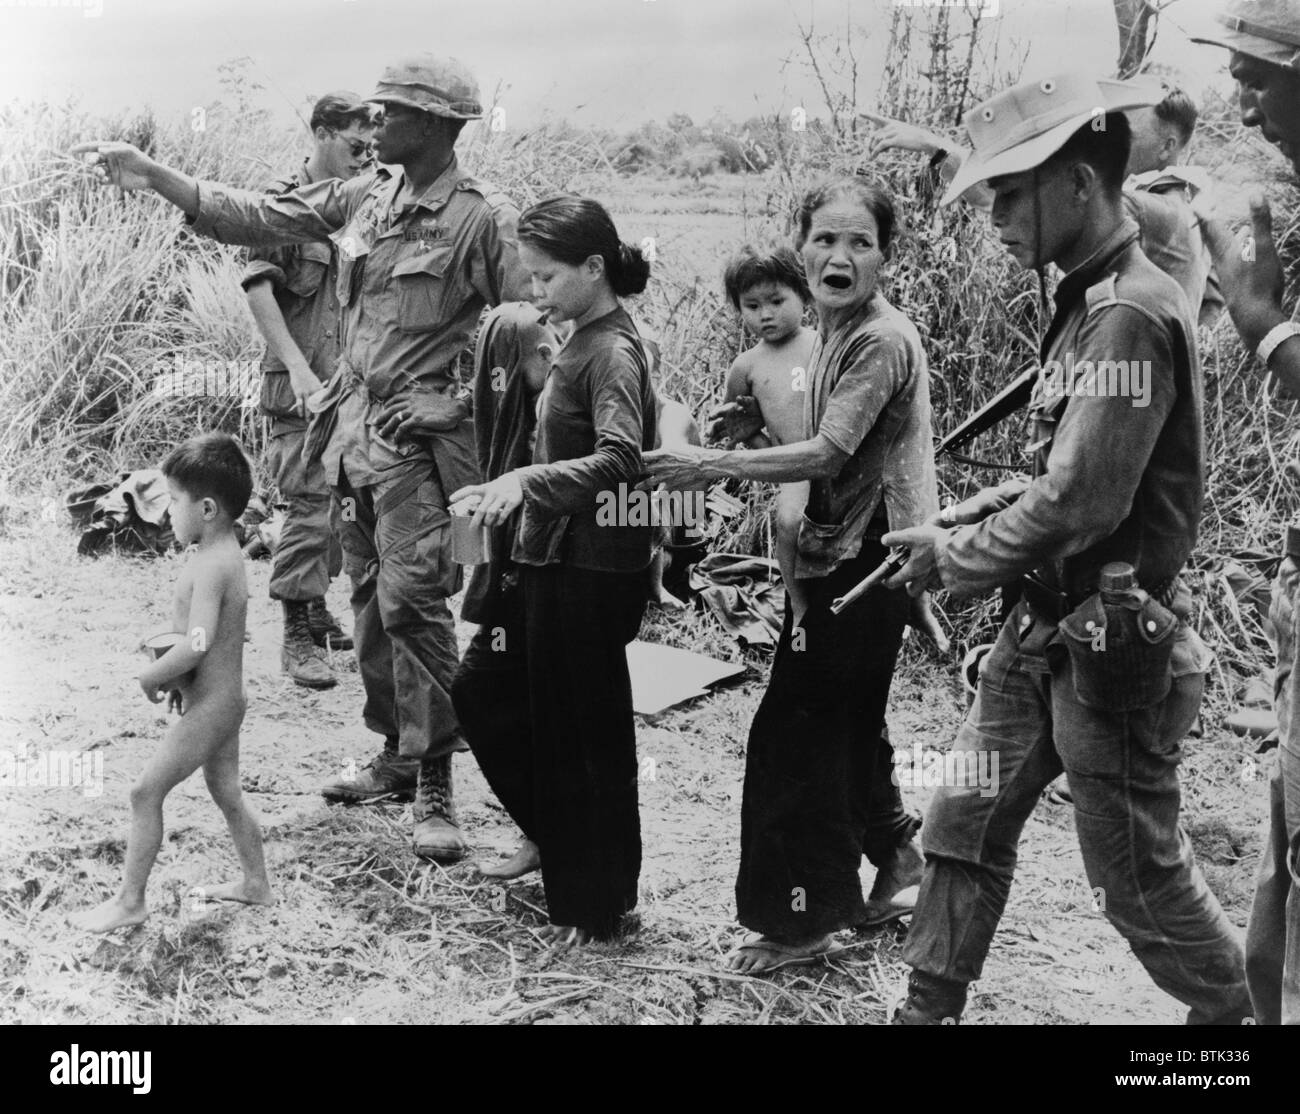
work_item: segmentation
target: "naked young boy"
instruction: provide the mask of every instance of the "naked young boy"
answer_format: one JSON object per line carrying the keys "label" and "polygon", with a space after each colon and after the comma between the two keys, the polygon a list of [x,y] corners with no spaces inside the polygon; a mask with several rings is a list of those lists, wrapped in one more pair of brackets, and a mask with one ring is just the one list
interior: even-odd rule
{"label": "naked young boy", "polygon": [[243,801],[238,763],[239,731],[246,710],[242,665],[248,591],[242,553],[232,525],[245,508],[252,490],[251,469],[238,443],[226,434],[212,433],[192,438],[172,452],[161,467],[171,489],[171,522],[178,541],[198,546],[175,587],[172,628],[181,638],[138,677],[145,696],[155,704],[165,699],[179,715],[131,791],[132,824],[128,840],[124,880],[117,894],[97,907],[71,915],[72,925],[94,933],[142,923],[149,916],[144,890],[163,838],[163,803],[168,793],[201,766],[210,794],[226,818],[243,871],[239,882],[201,887],[205,898],[268,905],[274,900],[265,867],[259,824]]}

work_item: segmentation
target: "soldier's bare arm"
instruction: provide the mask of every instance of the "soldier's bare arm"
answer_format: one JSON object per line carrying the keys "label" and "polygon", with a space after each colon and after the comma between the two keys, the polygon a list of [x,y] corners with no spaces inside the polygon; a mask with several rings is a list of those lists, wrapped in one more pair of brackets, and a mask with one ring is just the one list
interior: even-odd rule
{"label": "soldier's bare arm", "polygon": [[295,399],[295,408],[301,418],[307,418],[307,399],[322,387],[291,334],[275,297],[273,283],[268,279],[252,283],[246,290],[246,299],[258,330],[271,353],[283,363],[288,372]]}

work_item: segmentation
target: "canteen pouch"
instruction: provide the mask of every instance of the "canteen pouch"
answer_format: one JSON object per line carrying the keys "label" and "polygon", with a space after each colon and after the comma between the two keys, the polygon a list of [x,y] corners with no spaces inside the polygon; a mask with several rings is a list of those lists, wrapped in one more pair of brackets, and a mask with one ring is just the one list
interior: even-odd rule
{"label": "canteen pouch", "polygon": [[1127,712],[1150,707],[1164,700],[1172,686],[1171,660],[1180,621],[1174,613],[1141,591],[1122,603],[1106,604],[1098,591],[1058,623],[1058,627],[1071,661],[1075,694],[1082,705],[1103,710]]}

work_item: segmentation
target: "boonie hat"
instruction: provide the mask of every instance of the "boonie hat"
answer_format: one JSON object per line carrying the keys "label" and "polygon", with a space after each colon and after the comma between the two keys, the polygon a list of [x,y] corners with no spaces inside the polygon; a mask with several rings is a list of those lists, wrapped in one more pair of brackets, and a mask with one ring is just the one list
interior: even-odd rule
{"label": "boonie hat", "polygon": [[483,115],[477,82],[467,68],[455,58],[438,57],[428,52],[405,58],[387,67],[381,76],[375,93],[367,100],[377,103],[392,103],[453,119],[466,120],[479,118]]}
{"label": "boonie hat", "polygon": [[1284,67],[1300,69],[1300,0],[1228,0],[1222,12],[1215,17],[1220,28],[1201,37],[1192,36],[1194,42],[1220,46]]}
{"label": "boonie hat", "polygon": [[973,186],[990,178],[1026,171],[1042,164],[1065,145],[1078,129],[1107,113],[1158,104],[1165,96],[1164,84],[1152,78],[1138,78],[1126,81],[1096,78],[1080,73],[1065,73],[1019,84],[977,105],[963,119],[974,146],[974,153],[961,165],[941,202],[949,205]]}

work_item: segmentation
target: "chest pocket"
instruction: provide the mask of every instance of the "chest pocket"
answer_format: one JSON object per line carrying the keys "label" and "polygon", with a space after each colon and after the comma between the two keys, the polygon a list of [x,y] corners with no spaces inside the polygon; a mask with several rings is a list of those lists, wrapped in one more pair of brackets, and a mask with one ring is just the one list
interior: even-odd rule
{"label": "chest pocket", "polygon": [[399,330],[405,333],[418,333],[431,331],[443,325],[452,310],[456,277],[454,269],[454,246],[449,242],[419,249],[396,262],[392,271],[399,295]]}
{"label": "chest pocket", "polygon": [[287,275],[287,288],[298,297],[309,298],[317,292],[328,269],[332,253],[331,245],[324,243],[307,243],[298,246],[294,263]]}

